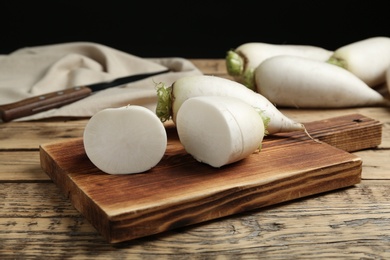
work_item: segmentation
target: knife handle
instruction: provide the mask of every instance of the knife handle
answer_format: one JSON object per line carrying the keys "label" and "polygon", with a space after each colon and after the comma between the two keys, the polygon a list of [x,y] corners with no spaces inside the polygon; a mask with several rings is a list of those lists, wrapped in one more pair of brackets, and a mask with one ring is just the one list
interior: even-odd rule
{"label": "knife handle", "polygon": [[54,108],[57,108],[67,104],[69,104],[90,95],[92,91],[89,87],[74,87],[62,91],[58,91],[49,93],[42,95],[29,98],[16,102],[3,105],[0,105],[0,111],[3,122],[7,122],[22,117],[31,115]]}

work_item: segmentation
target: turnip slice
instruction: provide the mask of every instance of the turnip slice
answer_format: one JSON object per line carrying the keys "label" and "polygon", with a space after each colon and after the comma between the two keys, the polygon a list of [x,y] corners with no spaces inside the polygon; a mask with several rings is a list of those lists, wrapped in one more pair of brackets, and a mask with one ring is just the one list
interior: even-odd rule
{"label": "turnip slice", "polygon": [[390,37],[384,37],[381,36],[377,37],[372,37],[345,45],[335,50],[334,54],[330,58],[327,62],[343,67],[354,74],[368,85],[368,86],[373,87],[383,83],[386,81],[386,71],[390,64]]}
{"label": "turnip slice", "polygon": [[167,145],[167,135],[164,126],[156,115],[150,110],[145,107],[133,105],[117,108],[108,108],[98,112],[90,118],[84,130],[83,140],[86,153],[88,157],[95,166],[104,172],[110,174],[128,174],[145,172],[155,166],[162,158],[165,152]]}
{"label": "turnip slice", "polygon": [[262,113],[266,131],[267,134],[273,134],[281,132],[300,131],[306,131],[304,125],[293,120],[287,117],[283,114],[266,98],[260,94],[251,90],[242,84],[232,80],[220,77],[207,75],[195,75],[183,77],[177,80],[170,86],[166,86],[162,83],[157,83],[157,90],[158,100],[156,110],[157,115],[163,123],[171,118],[175,124],[177,113],[184,101],[190,98],[200,96],[225,96],[239,98]]}
{"label": "turnip slice", "polygon": [[176,126],[179,138],[186,151],[199,161],[210,165],[217,168],[243,159],[253,153],[260,148],[264,135],[264,124],[260,115],[253,107],[238,98],[217,96],[200,96],[188,99],[182,105],[178,111],[176,121]]}
{"label": "turnip slice", "polygon": [[366,106],[389,106],[390,101],[386,99],[376,91],[371,88],[352,73],[342,68],[328,63],[300,57],[282,55],[280,56],[272,57],[261,63],[255,71],[255,75],[257,91],[266,97],[273,103],[280,107],[317,108],[336,108]]}
{"label": "turnip slice", "polygon": [[290,55],[309,58],[315,60],[326,61],[334,52],[317,46],[308,45],[278,44],[273,44],[261,42],[249,42],[241,45],[234,49],[227,52],[226,59],[226,66],[229,75],[233,76],[235,80],[243,84],[249,88],[255,91],[254,71],[257,66],[266,59],[278,55]]}

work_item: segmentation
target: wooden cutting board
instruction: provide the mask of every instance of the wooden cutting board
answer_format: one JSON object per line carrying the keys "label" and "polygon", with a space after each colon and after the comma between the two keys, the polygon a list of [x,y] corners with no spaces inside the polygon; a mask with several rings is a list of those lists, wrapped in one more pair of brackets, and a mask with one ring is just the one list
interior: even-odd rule
{"label": "wooden cutting board", "polygon": [[362,159],[348,152],[375,147],[381,143],[382,127],[379,122],[358,114],[344,116],[304,124],[312,136],[322,142],[315,142],[301,132],[296,132],[265,137],[261,152],[253,154],[242,161],[217,169],[198,162],[185,152],[178,139],[175,127],[171,125],[166,127],[169,141],[166,153],[160,163],[153,169],[144,173],[128,175],[111,175],[103,173],[94,166],[86,156],[81,138],[40,145],[41,166],[63,193],[68,196],[74,207],[81,212],[110,243],[115,243],[133,239],[258,208],[303,197],[349,186],[359,183],[362,169]]}

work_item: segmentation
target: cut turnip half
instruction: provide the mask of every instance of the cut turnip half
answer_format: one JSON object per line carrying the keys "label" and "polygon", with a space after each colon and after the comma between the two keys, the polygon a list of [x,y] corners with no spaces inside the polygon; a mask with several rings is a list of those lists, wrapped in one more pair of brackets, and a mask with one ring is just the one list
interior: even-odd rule
{"label": "cut turnip half", "polygon": [[218,168],[245,158],[260,148],[265,133],[263,120],[258,111],[247,103],[237,98],[224,96],[199,96],[188,99],[183,103],[178,111],[176,119],[176,126],[179,138],[186,151],[199,161]]}
{"label": "cut turnip half", "polygon": [[145,107],[133,105],[117,108],[108,108],[100,111],[90,118],[85,128],[83,141],[85,150],[88,157],[94,165],[105,173],[114,174],[128,174],[145,172],[158,164],[162,158],[166,150],[167,144],[167,135],[164,126],[155,113]]}

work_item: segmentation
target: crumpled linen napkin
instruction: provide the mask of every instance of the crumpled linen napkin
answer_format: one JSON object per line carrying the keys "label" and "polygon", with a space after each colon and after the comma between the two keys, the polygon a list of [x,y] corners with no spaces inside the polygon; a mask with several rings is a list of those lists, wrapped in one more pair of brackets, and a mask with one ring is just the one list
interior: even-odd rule
{"label": "crumpled linen napkin", "polygon": [[34,96],[77,86],[111,80],[120,77],[136,74],[162,71],[169,68],[169,72],[161,74],[120,86],[96,92],[85,98],[65,106],[15,120],[19,121],[40,119],[52,117],[88,117],[105,108],[125,106],[129,104],[144,106],[154,111],[157,103],[155,84],[161,82],[170,85],[179,78],[190,75],[202,75],[201,71],[187,59],[178,57],[156,58],[141,58],[101,44],[90,42],[71,42],[49,45],[21,48],[7,55],[0,55],[0,104],[6,104]]}

